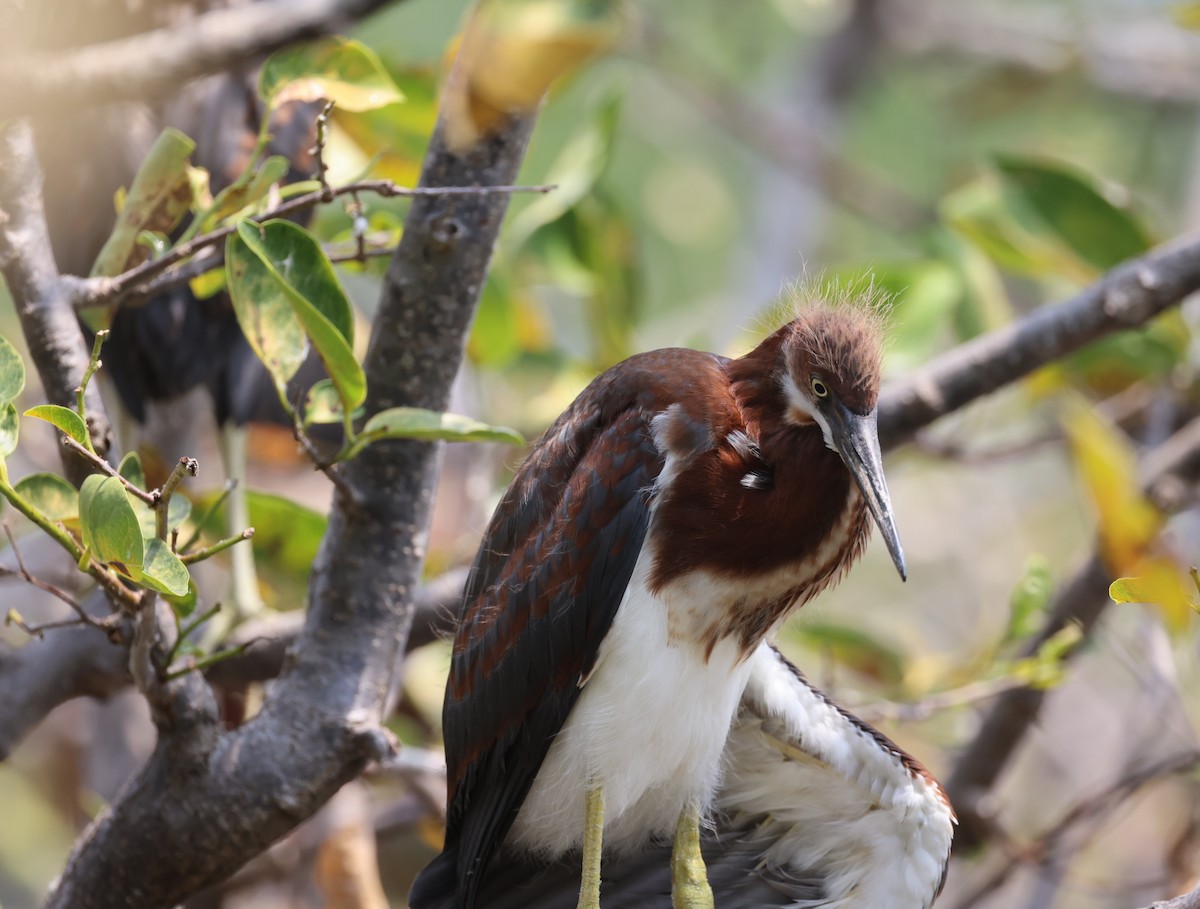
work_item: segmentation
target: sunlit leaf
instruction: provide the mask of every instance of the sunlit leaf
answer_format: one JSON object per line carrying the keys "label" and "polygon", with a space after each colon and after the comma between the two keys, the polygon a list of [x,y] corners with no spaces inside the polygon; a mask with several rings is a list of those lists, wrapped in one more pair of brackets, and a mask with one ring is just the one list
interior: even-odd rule
{"label": "sunlit leaf", "polygon": [[194,611],[198,601],[198,591],[189,572],[189,580],[186,593],[178,596],[168,593],[164,594],[165,598],[170,604],[176,615],[180,618],[185,618],[191,615]]}
{"label": "sunlit leaf", "polygon": [[940,212],[947,224],[989,256],[1000,268],[1016,274],[1039,278],[1057,274],[1084,284],[1094,278],[1096,272],[1080,261],[1051,236],[1042,222],[1025,206],[1021,205],[1015,193],[1006,190],[997,180],[985,177],[971,182],[946,196],[940,204]]}
{"label": "sunlit leaf", "polygon": [[[280,496],[248,490],[245,494],[250,524],[256,529],[251,543],[258,568],[283,572],[306,582],[327,525],[326,516]],[[228,535],[230,531],[226,521],[226,508],[222,507],[209,515],[203,527],[204,534],[214,541]],[[217,494],[213,493],[197,501],[198,512],[206,512]]]}
{"label": "sunlit leaf", "polygon": [[323,99],[333,101],[340,108],[350,111],[363,111],[402,101],[403,96],[373,50],[360,42],[334,37],[287,48],[272,55],[262,67],[259,82],[259,95],[272,110],[290,101],[313,101]]}
{"label": "sunlit leaf", "polygon": [[219,221],[237,213],[266,196],[272,185],[280,181],[288,174],[290,167],[288,159],[281,156],[272,156],[265,159],[248,179],[237,181],[221,191],[214,200],[212,210],[200,232],[212,229]]}
{"label": "sunlit leaf", "polygon": [[1097,515],[1099,537],[1106,564],[1115,576],[1132,573],[1129,569],[1139,561],[1158,534],[1164,520],[1162,514],[1143,496],[1138,479],[1136,457],[1129,442],[1091,408],[1077,402],[1065,408],[1064,422],[1074,461]]}
{"label": "sunlit leaf", "polygon": [[50,423],[75,441],[83,445],[87,444],[89,436],[87,426],[81,417],[75,411],[59,405],[46,404],[33,407],[26,411],[24,415],[42,420]]}
{"label": "sunlit leaf", "polygon": [[614,46],[622,30],[618,4],[584,0],[490,0],[479,5],[469,21],[459,49],[454,78],[448,86],[444,102],[447,141],[454,149],[466,149],[491,133],[506,116],[535,108],[553,83]]}
{"label": "sunlit leaf", "polygon": [[1172,17],[1177,24],[1184,28],[1195,30],[1200,30],[1200,3],[1194,2],[1175,3],[1170,9]]}
{"label": "sunlit leaf", "polygon": [[10,404],[23,390],[25,381],[25,368],[20,355],[14,346],[5,338],[0,335],[0,405]]}
{"label": "sunlit leaf", "polygon": [[316,424],[329,424],[342,422],[344,414],[340,398],[332,381],[323,379],[316,383],[309,389],[304,406],[303,417],[305,426]]}
{"label": "sunlit leaf", "polygon": [[419,408],[401,407],[386,410],[372,416],[367,422],[348,456],[352,456],[368,444],[384,439],[441,440],[459,442],[498,442],[517,445],[525,443],[523,437],[512,429],[489,425],[465,416],[436,412]]}
{"label": "sunlit leaf", "polygon": [[274,220],[260,225],[245,221],[238,224],[238,246],[255,257],[261,267],[253,270],[254,287],[241,287],[242,294],[254,294],[241,303],[242,309],[262,305],[263,299],[286,302],[291,308],[324,364],[345,405],[352,410],[362,403],[366,394],[365,377],[353,351],[353,313],[331,264],[315,238],[302,228],[288,221]]}
{"label": "sunlit leaf", "polygon": [[273,271],[246,243],[237,232],[228,237],[226,245],[226,268],[230,295],[237,320],[249,343],[270,374],[281,398],[287,398],[287,384],[303,363],[309,350],[309,341],[288,294]]}
{"label": "sunlit leaf", "polygon": [[129,451],[121,460],[118,466],[118,474],[123,477],[133,485],[147,491],[147,483],[140,455],[135,451]]}
{"label": "sunlit leaf", "polygon": [[[179,528],[191,516],[192,506],[188,498],[177,491],[172,495],[168,508],[168,531]],[[144,539],[149,540],[156,538],[157,534],[157,518],[155,510],[146,503],[135,499],[131,500]]]}
{"label": "sunlit leaf", "polygon": [[1121,578],[1110,585],[1109,594],[1116,603],[1140,603],[1158,606],[1168,627],[1173,632],[1178,633],[1184,630],[1197,607],[1190,597],[1187,582],[1179,567],[1170,559],[1161,555],[1150,555],[1138,562],[1136,566],[1137,576]]}
{"label": "sunlit leaf", "polygon": [[548,170],[545,182],[555,186],[555,191],[534,198],[513,219],[504,236],[509,248],[517,249],[539,228],[558,219],[583,198],[593,187],[606,168],[611,155],[620,113],[620,101],[615,98],[599,108],[597,115],[589,120],[584,128],[573,136]]}
{"label": "sunlit leaf", "polygon": [[144,558],[139,571],[134,574],[135,581],[159,592],[177,597],[185,597],[189,591],[190,576],[186,567],[165,542],[157,538],[146,541]]}
{"label": "sunlit leaf", "polygon": [[1124,201],[1114,201],[1115,190],[1105,187],[1082,172],[1063,164],[1005,155],[995,158],[995,165],[1007,184],[1019,194],[1019,198],[1047,225],[1055,237],[1077,257],[1100,272],[1147,250],[1154,240]]}
{"label": "sunlit leaf", "polygon": [[43,514],[52,520],[65,520],[79,515],[79,492],[65,479],[57,475],[49,473],[34,473],[23,478],[15,486],[16,492]]}
{"label": "sunlit leaf", "polygon": [[1021,641],[1041,628],[1041,620],[1053,590],[1049,564],[1043,556],[1030,556],[1026,562],[1023,575],[1011,594],[1009,623],[1005,635],[1005,641]]}
{"label": "sunlit leaf", "polygon": [[90,271],[93,276],[114,276],[147,259],[146,249],[137,245],[137,238],[145,230],[168,235],[188,210],[192,202],[192,184],[189,172],[189,157],[196,143],[177,130],[168,127],[161,133],[133,181],[113,232],[102,249]]}
{"label": "sunlit leaf", "polygon": [[132,505],[120,479],[116,477],[92,475],[85,479],[80,491],[79,508],[84,545],[99,562],[116,565],[119,571],[127,575],[140,570],[145,552],[143,537]]}
{"label": "sunlit leaf", "polygon": [[225,268],[218,267],[191,279],[188,283],[189,288],[197,300],[207,300],[224,290],[227,285],[227,274]]}
{"label": "sunlit leaf", "polygon": [[17,446],[19,435],[19,420],[17,410],[12,403],[0,406],[0,461],[12,454]]}

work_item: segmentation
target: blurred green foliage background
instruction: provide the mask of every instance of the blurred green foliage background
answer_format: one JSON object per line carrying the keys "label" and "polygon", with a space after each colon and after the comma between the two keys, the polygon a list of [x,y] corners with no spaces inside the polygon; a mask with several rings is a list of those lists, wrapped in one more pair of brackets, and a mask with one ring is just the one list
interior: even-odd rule
{"label": "blurred green foliage background", "polygon": [[[535,437],[597,372],[638,350],[678,344],[737,354],[778,321],[792,296],[872,284],[893,297],[887,375],[900,376],[959,343],[1085,287],[1114,264],[1194,228],[1200,208],[1197,102],[1200,97],[1200,34],[1182,28],[1172,3],[1049,0],[642,0],[631,5],[625,44],[552,92],[537,126],[520,182],[558,184],[555,194],[515,196],[479,311],[454,409]],[[1118,606],[1068,673],[1052,651],[1040,662],[1015,660],[1056,586],[1095,545],[1094,493],[1080,481],[1061,421],[1066,402],[1083,402],[1123,429],[1114,446],[1152,445],[1196,410],[1193,308],[1186,306],[1137,331],[1112,338],[954,416],[888,460],[889,480],[912,579],[901,586],[880,546],[838,589],[806,607],[782,635],[790,655],[832,696],[874,721],[943,777],[978,724],[972,696],[910,722],[896,705],[969,686],[1035,677],[1059,690],[992,798],[1012,842],[1033,842],[1065,812],[1137,762],[1196,745],[1195,625],[1134,604]],[[971,888],[1008,854],[1001,845],[954,864],[943,906],[1133,907],[1187,883],[1195,872],[1200,790],[1190,776],[1157,784],[1037,860],[1026,860],[998,891],[975,900]],[[0,902],[10,909],[34,904],[62,863],[77,828],[120,774],[88,762],[129,763],[148,743],[134,706],[109,715],[128,728],[100,734],[90,705],[73,704],[0,769]],[[412,185],[436,114],[443,61],[468,4],[463,0],[406,0],[357,25],[350,34],[376,49],[408,100],[368,113],[335,112],[329,150],[334,184],[366,172]],[[309,506],[303,518],[265,498],[252,515],[266,598],[279,608],[298,606],[329,498],[324,478],[259,457],[251,484]],[[449,451],[429,561],[431,574],[467,561],[517,454],[483,445]],[[436,642],[410,660],[398,732],[413,746],[435,744],[447,650]],[[384,843],[385,884],[400,897],[406,872],[432,853],[427,830]],[[338,269],[364,321],[372,316],[387,259]],[[395,242],[407,203],[363,196],[372,239]],[[1169,548],[1181,569],[1195,561],[1200,525],[1188,511],[1169,524]],[[321,210],[313,230],[332,243],[351,242],[351,214],[333,204]],[[53,469],[54,450],[30,442],[29,463]],[[86,790],[65,794],[63,779],[87,780]],[[7,337],[18,334],[7,311],[0,320]]]}

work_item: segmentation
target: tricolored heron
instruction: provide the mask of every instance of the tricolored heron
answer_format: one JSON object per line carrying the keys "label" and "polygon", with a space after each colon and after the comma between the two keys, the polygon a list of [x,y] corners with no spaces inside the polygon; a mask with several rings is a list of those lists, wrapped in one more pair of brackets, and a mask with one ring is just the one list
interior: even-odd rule
{"label": "tricolored heron", "polygon": [[675,907],[712,907],[700,845],[700,821],[713,806],[731,726],[753,676],[757,650],[790,613],[838,579],[863,551],[873,517],[903,579],[906,571],[883,474],[875,423],[881,360],[881,318],[873,306],[811,303],[747,355],[733,360],[692,350],[668,349],[634,356],[599,376],[537,442],[498,507],[476,558],[455,643],[444,709],[449,795],[446,848],[414,884],[411,905],[475,908],[485,872],[500,848],[548,859],[583,850],[580,907],[598,907],[602,848],[619,855],[672,835],[672,897]]}

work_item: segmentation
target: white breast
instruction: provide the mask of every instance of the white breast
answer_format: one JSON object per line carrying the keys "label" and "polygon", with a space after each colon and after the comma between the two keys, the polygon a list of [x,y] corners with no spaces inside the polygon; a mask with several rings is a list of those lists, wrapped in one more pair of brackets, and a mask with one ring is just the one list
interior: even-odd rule
{"label": "white breast", "polygon": [[665,590],[661,600],[645,588],[651,560],[648,546],[643,551],[593,671],[561,732],[556,738],[510,833],[510,843],[546,855],[558,855],[582,843],[585,795],[589,783],[603,787],[605,799],[605,848],[634,849],[651,836],[672,835],[681,810],[691,801],[706,811],[720,782],[722,751],[749,674],[749,662],[740,660],[735,641],[720,641],[708,659],[694,642],[669,642],[670,614],[699,604],[678,602],[682,593]]}

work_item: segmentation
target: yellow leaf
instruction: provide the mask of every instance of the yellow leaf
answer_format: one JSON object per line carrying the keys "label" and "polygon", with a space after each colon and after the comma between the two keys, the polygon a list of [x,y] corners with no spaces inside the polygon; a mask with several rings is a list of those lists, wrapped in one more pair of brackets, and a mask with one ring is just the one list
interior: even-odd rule
{"label": "yellow leaf", "polygon": [[470,148],[497,129],[506,117],[535,109],[555,81],[572,73],[592,58],[609,50],[616,42],[622,29],[618,3],[612,0],[482,0],[467,25],[445,95],[446,139],[451,148],[461,152]]}
{"label": "yellow leaf", "polygon": [[1143,603],[1157,606],[1161,611],[1165,624],[1172,633],[1178,633],[1185,629],[1191,615],[1197,608],[1188,597],[1188,588],[1181,571],[1174,561],[1163,555],[1151,555],[1142,559],[1136,567],[1136,576],[1120,578],[1110,586],[1109,595],[1116,603]]}
{"label": "yellow leaf", "polygon": [[1178,25],[1184,28],[1196,30],[1200,30],[1200,2],[1187,2],[1175,4],[1171,9],[1172,17]]}
{"label": "yellow leaf", "polygon": [[1136,458],[1128,441],[1092,409],[1077,401],[1066,407],[1064,424],[1076,466],[1097,514],[1101,550],[1110,571],[1115,576],[1130,575],[1158,534],[1163,524],[1163,516],[1142,494],[1137,474]]}

